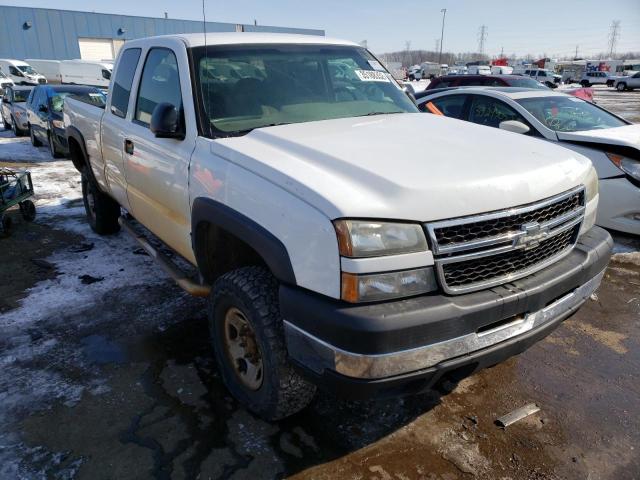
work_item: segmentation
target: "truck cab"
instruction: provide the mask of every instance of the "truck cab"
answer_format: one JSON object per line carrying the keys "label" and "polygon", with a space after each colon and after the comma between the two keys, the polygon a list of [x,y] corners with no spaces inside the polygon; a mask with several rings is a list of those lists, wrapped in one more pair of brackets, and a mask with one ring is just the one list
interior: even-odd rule
{"label": "truck cab", "polygon": [[[388,397],[427,390],[447,376],[472,373],[526,349],[575,312],[600,283],[613,244],[607,232],[594,226],[598,197],[597,176],[590,162],[579,154],[538,140],[451,119],[422,114],[376,57],[355,43],[322,37],[276,34],[227,33],[155,37],[127,42],[118,54],[105,109],[68,98],[64,115],[70,155],[81,176],[85,208],[90,225],[97,233],[112,234],[122,228],[132,233],[185,291],[207,297],[212,347],[222,377],[230,392],[251,410],[270,420],[293,414],[309,403],[318,387],[352,398]],[[190,276],[153,249],[143,233],[150,231],[194,268],[197,274]],[[501,155],[494,155],[495,145],[501,145]]]}

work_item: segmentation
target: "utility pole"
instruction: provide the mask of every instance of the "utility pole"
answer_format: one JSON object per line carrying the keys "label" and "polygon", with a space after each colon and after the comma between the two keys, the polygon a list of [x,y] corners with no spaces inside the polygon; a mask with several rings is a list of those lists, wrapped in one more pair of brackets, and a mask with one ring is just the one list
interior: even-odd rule
{"label": "utility pole", "polygon": [[440,39],[435,39],[435,50],[433,51],[438,52],[440,48]]}
{"label": "utility pole", "polygon": [[504,47],[501,47],[501,51],[500,58],[504,58]]}
{"label": "utility pole", "polygon": [[478,37],[478,51],[480,55],[484,55],[484,49],[486,38],[488,34],[488,28],[486,25],[482,25],[479,30]]}
{"label": "utility pole", "polygon": [[620,35],[620,20],[614,20],[610,26],[609,41],[609,57],[613,59],[613,56],[618,39]]}
{"label": "utility pole", "polygon": [[578,58],[578,53],[579,45],[576,45],[575,56],[574,55],[574,60],[577,60]]}
{"label": "utility pole", "polygon": [[439,62],[437,63],[441,64],[442,56],[443,41],[445,22],[447,8],[443,9],[441,9],[441,13],[443,14],[442,21],[442,25],[440,42],[439,49]]}

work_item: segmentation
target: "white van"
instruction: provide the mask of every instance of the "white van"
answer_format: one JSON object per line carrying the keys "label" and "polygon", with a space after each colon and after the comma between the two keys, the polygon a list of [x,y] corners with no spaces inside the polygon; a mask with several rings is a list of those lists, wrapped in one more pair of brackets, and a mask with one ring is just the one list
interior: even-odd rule
{"label": "white van", "polygon": [[12,59],[0,59],[0,70],[17,85],[35,85],[48,83],[45,77],[37,72],[31,65],[23,61]]}
{"label": "white van", "polygon": [[61,83],[66,84],[70,84],[87,85],[99,87],[108,87],[111,79],[112,65],[105,63],[92,61],[78,60],[65,60],[60,63]]}
{"label": "white van", "polygon": [[491,74],[498,75],[511,75],[513,72],[513,67],[507,66],[502,66],[492,65],[490,71],[491,69]]}
{"label": "white van", "polygon": [[60,65],[61,61],[59,60],[31,59],[25,59],[25,62],[29,63],[32,67],[46,78],[48,83],[53,83],[57,84],[61,83]]}
{"label": "white van", "polygon": [[491,73],[491,68],[487,65],[469,65],[468,68],[468,74],[490,75],[492,72]]}

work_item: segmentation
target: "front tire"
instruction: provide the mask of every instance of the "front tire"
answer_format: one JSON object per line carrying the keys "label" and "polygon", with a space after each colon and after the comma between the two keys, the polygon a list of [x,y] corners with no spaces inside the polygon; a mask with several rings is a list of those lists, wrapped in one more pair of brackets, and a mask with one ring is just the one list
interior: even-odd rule
{"label": "front tire", "polygon": [[53,158],[60,158],[63,156],[62,155],[56,148],[52,135],[49,132],[48,137],[48,141],[50,153]]}
{"label": "front tire", "polygon": [[209,324],[217,364],[223,380],[232,395],[250,410],[269,421],[278,420],[300,411],[310,403],[316,391],[315,386],[300,376],[288,362],[284,336],[283,324],[278,303],[278,281],[263,267],[251,266],[229,272],[219,278],[213,286],[209,304]]}
{"label": "front tire", "polygon": [[118,232],[120,228],[118,221],[120,214],[120,207],[118,203],[105,194],[99,191],[96,185],[83,174],[82,177],[82,189],[83,201],[88,222],[94,232],[100,235],[106,235]]}
{"label": "front tire", "polygon": [[587,81],[582,81],[581,84],[582,87],[586,88],[590,87],[590,83]]}
{"label": "front tire", "polygon": [[35,136],[35,133],[32,126],[29,126],[29,131],[31,142],[34,147],[40,147],[42,144],[40,140]]}
{"label": "front tire", "polygon": [[626,84],[621,82],[619,83],[618,83],[616,87],[617,91],[622,92],[626,90]]}

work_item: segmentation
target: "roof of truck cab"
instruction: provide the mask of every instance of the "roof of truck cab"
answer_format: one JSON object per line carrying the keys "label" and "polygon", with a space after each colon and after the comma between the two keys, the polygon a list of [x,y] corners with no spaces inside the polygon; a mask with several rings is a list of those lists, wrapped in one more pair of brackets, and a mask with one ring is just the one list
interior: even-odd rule
{"label": "roof of truck cab", "polygon": [[[260,44],[311,44],[353,46],[359,46],[357,43],[349,41],[312,35],[272,33],[227,32],[223,33],[206,33],[206,45],[210,46],[219,45]],[[155,38],[179,38],[185,41],[188,47],[197,47],[205,45],[205,35],[202,33],[194,34],[181,34],[152,37],[136,40],[128,41],[127,46],[134,43],[141,42],[147,43]]]}

